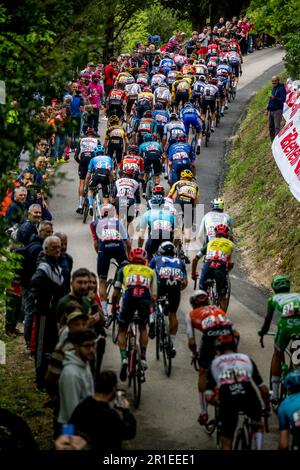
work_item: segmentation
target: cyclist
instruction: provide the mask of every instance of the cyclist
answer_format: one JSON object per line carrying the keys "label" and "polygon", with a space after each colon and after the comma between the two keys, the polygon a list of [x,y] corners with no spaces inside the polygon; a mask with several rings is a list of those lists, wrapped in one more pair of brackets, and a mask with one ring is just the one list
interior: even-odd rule
{"label": "cyclist", "polygon": [[141,248],[133,248],[130,253],[130,263],[119,270],[112,298],[113,312],[116,311],[122,288],[124,291],[122,302],[122,307],[118,321],[119,325],[118,334],[118,345],[120,350],[122,365],[121,364],[120,380],[125,381],[127,377],[128,360],[126,346],[126,335],[129,323],[133,320],[135,312],[138,312],[139,321],[141,360],[143,369],[147,370],[146,352],[148,341],[147,325],[151,311],[151,307],[155,304],[157,297],[157,284],[156,273],[146,265],[147,261],[147,256],[145,250]]}
{"label": "cyclist", "polygon": [[[191,83],[190,78],[183,78],[183,77],[178,79],[173,83],[172,88],[172,101],[174,104],[175,109],[178,110],[180,103],[182,103],[182,107],[190,99],[191,95]],[[181,72],[180,74],[177,74],[177,76],[182,76]]]}
{"label": "cyclist", "polygon": [[135,145],[129,145],[128,148],[128,154],[124,156],[119,166],[119,173],[122,175],[124,171],[128,169],[132,169],[134,173],[134,177],[138,182],[142,177],[143,179],[144,171],[144,161],[142,157],[138,155],[138,147]]}
{"label": "cyclist", "polygon": [[126,215],[128,224],[133,220],[135,216],[134,211],[134,206],[138,199],[140,201],[139,190],[139,184],[134,178],[134,173],[133,169],[128,168],[123,171],[124,176],[115,181],[113,189],[113,196],[116,200],[116,209],[118,216],[122,218]]}
{"label": "cyclist", "polygon": [[94,151],[95,156],[91,159],[88,167],[88,171],[85,182],[85,187],[88,187],[88,191],[89,211],[91,217],[93,214],[93,194],[98,185],[101,184],[103,199],[103,203],[108,203],[110,195],[110,186],[113,180],[113,162],[110,156],[104,155],[105,151],[104,147],[102,145],[95,148]]}
{"label": "cyclist", "polygon": [[170,122],[165,125],[163,133],[162,146],[166,153],[168,149],[172,144],[177,142],[177,136],[180,136],[185,135],[185,129],[184,125],[176,113],[171,113],[170,116]]}
{"label": "cyclist", "polygon": [[274,294],[268,299],[267,312],[264,323],[258,334],[262,337],[268,332],[273,316],[275,312],[280,315],[277,325],[277,333],[274,342],[274,349],[271,366],[272,400],[274,403],[278,402],[279,396],[279,387],[281,372],[281,363],[284,362],[284,351],[290,342],[293,336],[300,335],[300,293],[290,293],[290,279],[285,276],[279,275],[274,277],[271,284]]}
{"label": "cyclist", "polygon": [[152,116],[152,112],[149,110],[143,114],[143,118],[138,122],[137,123],[137,128],[135,133],[134,134],[134,140],[137,144],[138,146],[142,144],[143,140],[143,136],[146,134],[156,134],[156,123]]}
{"label": "cyclist", "polygon": [[122,83],[115,83],[114,87],[107,98],[106,107],[107,111],[107,117],[114,116],[118,116],[119,119],[123,119],[126,106],[126,98],[127,96],[124,90],[126,84]]}
{"label": "cyclist", "polygon": [[217,85],[218,82],[216,78],[211,78],[208,83],[204,87],[201,108],[201,115],[202,121],[205,127],[207,108],[209,105],[211,112],[211,131],[214,132],[216,123],[216,100],[218,96],[219,91]]}
{"label": "cyclist", "polygon": [[111,259],[115,259],[119,266],[125,261],[126,261],[131,249],[131,246],[127,231],[122,224],[117,218],[115,208],[110,204],[105,204],[101,206],[101,218],[94,221],[90,226],[94,242],[94,248],[98,255],[97,262],[97,271],[99,279],[99,290],[102,309],[107,320],[108,318],[108,311],[106,289],[107,291],[107,278]]}
{"label": "cyclist", "polygon": [[220,335],[216,340],[215,346],[218,354],[212,362],[208,371],[208,380],[205,395],[206,400],[214,405],[214,392],[216,385],[218,388],[218,422],[220,426],[220,435],[222,450],[232,450],[232,445],[234,433],[238,422],[238,412],[242,411],[248,415],[252,422],[252,428],[255,432],[256,449],[260,451],[263,447],[263,424],[261,419],[262,409],[261,402],[252,383],[257,387],[267,410],[269,410],[269,392],[267,387],[263,381],[256,365],[250,357],[244,354],[237,352],[237,342],[232,333],[228,334]]}
{"label": "cyclist", "polygon": [[153,166],[154,180],[154,184],[157,185],[159,184],[160,176],[162,169],[162,159],[163,151],[161,145],[155,141],[151,133],[147,133],[142,136],[144,141],[139,147],[139,155],[144,159],[145,173],[146,177],[143,183],[143,195],[145,198],[146,192],[147,177],[151,170],[151,166]]}
{"label": "cyclist", "polygon": [[204,75],[200,75],[195,82],[193,86],[192,93],[192,99],[198,108],[199,110],[201,107],[201,102],[204,90],[204,86],[207,82],[206,83],[206,78]]}
{"label": "cyclist", "polygon": [[231,261],[234,245],[232,241],[228,240],[229,227],[225,224],[218,224],[215,228],[215,237],[206,244],[196,255],[192,263],[192,273],[191,275],[192,279],[197,278],[196,270],[197,264],[200,258],[205,254],[205,262],[202,269],[200,280],[200,289],[206,290],[206,281],[208,280],[215,279],[219,303],[221,308],[225,311],[227,310],[227,301],[226,296],[228,285],[227,277],[229,270],[233,268],[233,263]]}
{"label": "cyclist", "polygon": [[140,120],[146,111],[151,111],[153,107],[154,97],[153,93],[152,93],[150,88],[146,87],[142,92],[138,94],[136,103],[134,105],[132,109],[132,111],[133,115],[136,111],[137,120]]}
{"label": "cyclist", "polygon": [[[165,296],[167,297],[168,306],[169,332],[172,344],[171,357],[175,357],[176,353],[176,336],[178,329],[178,321],[176,317],[176,313],[179,307],[181,298],[181,291],[188,285],[186,269],[184,262],[176,256],[176,249],[173,243],[169,241],[165,241],[159,246],[158,253],[150,262],[148,267],[154,269],[157,275],[158,287],[158,298]],[[154,337],[155,333],[149,329],[149,338]]]}
{"label": "cyclist", "polygon": [[162,103],[164,108],[165,109],[169,109],[169,108],[171,104],[171,94],[167,84],[163,82],[159,84],[159,86],[155,89],[154,93],[154,97],[155,103]]}
{"label": "cyclist", "polygon": [[186,135],[184,134],[177,137],[178,142],[171,145],[168,150],[168,159],[170,179],[170,185],[172,185],[180,179],[180,175],[183,170],[192,170],[195,174],[195,156],[191,145],[186,142]]}
{"label": "cyclist", "polygon": [[203,59],[199,59],[195,61],[194,60],[195,72],[196,76],[198,77],[202,75],[204,75],[206,78],[208,75],[208,70],[206,65],[205,64],[205,60]]}
{"label": "cyclist", "polygon": [[85,181],[88,171],[88,167],[91,160],[94,156],[94,149],[102,144],[101,143],[100,140],[95,136],[96,134],[93,128],[88,128],[86,131],[86,136],[81,139],[76,150],[74,158],[79,165],[78,169],[79,181],[79,186],[78,190],[79,196],[79,205],[76,211],[79,215],[83,213],[83,209],[82,204],[83,204],[84,186]]}
{"label": "cyclist", "polygon": [[108,122],[108,126],[105,137],[104,146],[106,150],[108,155],[114,160],[114,154],[118,164],[120,164],[123,155],[126,151],[129,142],[125,131],[122,124],[121,125],[118,116],[114,115],[109,118]]}
{"label": "cyclist", "polygon": [[279,406],[278,410],[279,430],[279,450],[288,450],[289,446],[289,435],[291,431],[293,439],[292,440],[291,450],[300,450],[300,430],[299,426],[300,404],[300,370],[296,369],[289,373],[285,378],[284,383],[284,387],[287,391],[288,395]]}
{"label": "cyclist", "polygon": [[177,222],[176,215],[168,209],[163,207],[165,202],[164,197],[160,194],[156,194],[150,199],[149,204],[150,209],[144,213],[141,218],[138,242],[138,246],[142,247],[144,242],[145,234],[147,227],[149,232],[145,248],[147,253],[149,261],[157,251],[162,242],[166,240],[173,242],[174,238],[177,234]]}
{"label": "cyclist", "polygon": [[165,54],[159,65],[159,67],[161,67],[163,69],[164,73],[167,73],[173,68],[171,67],[175,65],[175,63],[173,59],[172,60],[169,53]]}
{"label": "cyclist", "polygon": [[154,120],[155,120],[157,133],[161,142],[162,142],[163,138],[164,130],[165,125],[169,122],[169,115],[168,111],[165,110],[163,104],[159,102],[156,102],[154,106],[154,111],[152,112],[152,116]]}
{"label": "cyclist", "polygon": [[233,222],[231,216],[224,212],[224,200],[220,198],[215,198],[211,203],[212,210],[210,212],[206,213],[201,222],[197,238],[199,238],[202,244],[206,243],[215,237],[215,227],[219,224],[227,224],[231,234],[233,230]]}
{"label": "cyclist", "polygon": [[175,204],[181,208],[181,215],[183,216],[184,230],[184,238],[183,249],[186,260],[186,262],[190,263],[187,253],[189,244],[191,239],[191,228],[193,224],[194,216],[194,211],[199,200],[199,188],[197,183],[193,179],[193,174],[191,170],[185,168],[180,174],[180,180],[173,184],[168,195],[170,197],[174,200]]}
{"label": "cyclist", "polygon": [[166,80],[166,77],[162,68],[159,68],[157,72],[157,73],[154,74],[151,79],[151,86],[153,93],[157,87],[163,82]]}
{"label": "cyclist", "polygon": [[[195,290],[190,298],[190,303],[193,309],[185,315],[186,328],[188,339],[188,346],[193,355],[193,359],[198,361],[199,371],[198,387],[200,406],[200,414],[198,419],[199,425],[204,425],[208,422],[207,404],[204,397],[204,393],[206,386],[206,377],[208,368],[215,356],[215,339],[222,334],[229,334],[233,332],[233,323],[227,317],[225,312],[215,305],[209,305],[208,294],[202,290]],[[197,347],[195,335],[195,329],[202,333],[201,340],[197,356]],[[237,339],[239,335],[236,330],[234,333]]]}
{"label": "cyclist", "polygon": [[197,134],[197,147],[196,152],[198,156],[200,154],[202,134],[202,125],[200,113],[198,111],[191,102],[186,102],[181,112],[181,117],[185,128],[185,132],[188,137],[189,133],[190,125]]}
{"label": "cyclist", "polygon": [[219,58],[216,56],[212,56],[207,60],[207,64],[208,72],[211,77],[215,77],[216,76],[216,72],[219,61]]}
{"label": "cyclist", "polygon": [[134,104],[137,99],[138,95],[142,91],[140,86],[137,82],[136,84],[134,81],[131,83],[129,83],[125,85],[125,91],[127,95],[126,108],[127,119],[128,118],[129,118],[131,112]]}

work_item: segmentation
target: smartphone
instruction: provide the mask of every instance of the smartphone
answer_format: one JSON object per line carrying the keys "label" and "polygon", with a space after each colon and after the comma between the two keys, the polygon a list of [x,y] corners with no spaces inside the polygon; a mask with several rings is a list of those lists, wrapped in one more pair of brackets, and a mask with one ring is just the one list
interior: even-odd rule
{"label": "smartphone", "polygon": [[117,390],[116,393],[114,404],[115,408],[124,408],[124,400],[126,397],[126,392],[123,390]]}

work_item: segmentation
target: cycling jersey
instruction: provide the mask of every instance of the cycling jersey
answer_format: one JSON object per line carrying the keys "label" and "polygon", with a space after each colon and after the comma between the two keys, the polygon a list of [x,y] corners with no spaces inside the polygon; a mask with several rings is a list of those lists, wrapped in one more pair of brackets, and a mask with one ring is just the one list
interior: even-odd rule
{"label": "cycling jersey", "polygon": [[134,199],[137,191],[139,189],[139,185],[137,181],[131,178],[126,178],[125,176],[124,178],[120,178],[115,182],[114,193],[116,197],[124,199]]}
{"label": "cycling jersey", "polygon": [[232,70],[230,66],[226,64],[222,64],[218,66],[217,69],[216,74],[217,72],[217,76],[223,76],[227,78],[230,74],[231,74]]}
{"label": "cycling jersey", "polygon": [[166,79],[165,75],[161,74],[157,73],[159,74],[154,74],[151,80],[151,86],[154,87],[159,85],[160,83]]}
{"label": "cycling jersey", "polygon": [[195,69],[196,75],[206,75],[208,74],[208,70],[206,65],[202,64],[197,64],[196,66],[195,64]]}
{"label": "cycling jersey", "polygon": [[169,121],[169,115],[167,111],[165,110],[155,110],[152,112],[152,116],[155,121],[158,124],[156,125],[164,128],[164,127]]}
{"label": "cycling jersey", "polygon": [[156,126],[154,119],[146,117],[141,119],[138,125],[138,133],[143,134],[151,133],[155,132]]}
{"label": "cycling jersey", "polygon": [[232,219],[227,213],[215,211],[210,211],[203,217],[201,223],[198,236],[201,238],[202,242],[209,241],[213,238],[215,238],[215,227],[219,224],[227,224],[230,230],[233,231],[233,224]]}
{"label": "cycling jersey", "polygon": [[154,92],[155,103],[160,102],[161,102],[166,104],[171,102],[171,94],[168,87],[162,87],[158,86]]}
{"label": "cycling jersey", "polygon": [[169,196],[171,196],[176,192],[177,192],[177,196],[175,202],[176,203],[181,201],[188,202],[194,202],[198,199],[199,195],[199,189],[197,183],[196,183],[192,181],[184,180],[180,180],[173,185],[169,193]]}
{"label": "cycling jersey", "polygon": [[210,84],[206,84],[204,85],[203,96],[203,100],[212,101],[216,100],[218,92],[218,87],[214,85]]}
{"label": "cycling jersey", "polygon": [[111,107],[118,106],[122,106],[126,98],[126,95],[124,91],[115,89],[112,89],[110,94],[108,98],[108,106]]}
{"label": "cycling jersey", "polygon": [[220,49],[218,45],[216,43],[212,43],[208,45],[208,54],[215,55],[219,53],[220,53]]}
{"label": "cycling jersey", "polygon": [[[215,305],[209,305],[196,308],[189,312],[185,317],[186,326],[187,334],[188,338],[192,338],[195,336],[194,329],[196,329],[204,333],[216,328],[222,329],[224,327],[233,326],[232,321],[228,319],[225,312],[220,308]],[[217,337],[214,335],[209,336],[214,336],[214,340]],[[218,334],[221,335],[222,333]]]}
{"label": "cycling jersey", "polygon": [[285,398],[279,406],[277,413],[278,417],[279,425],[279,430],[291,430],[293,437],[292,449],[299,450],[300,446],[300,393],[293,393]]}
{"label": "cycling jersey", "polygon": [[137,99],[138,103],[142,103],[143,101],[147,101],[151,103],[151,104],[153,103],[153,99],[154,97],[153,93],[149,92],[141,92],[140,94],[139,92]]}
{"label": "cycling jersey", "polygon": [[150,292],[152,296],[157,296],[157,282],[156,273],[149,267],[144,265],[138,264],[128,264],[120,269],[118,273],[117,280],[115,284],[115,289],[124,289],[124,291],[135,288],[142,288],[146,289]]}
{"label": "cycling jersey", "polygon": [[143,87],[148,85],[148,79],[147,75],[143,75],[145,74],[141,75],[138,75],[137,80],[136,78],[136,83],[142,86]]}
{"label": "cycling jersey", "polygon": [[106,137],[109,141],[111,144],[118,145],[123,145],[124,140],[126,136],[126,133],[123,127],[118,125],[116,125],[108,128],[106,133]]}
{"label": "cycling jersey", "polygon": [[300,294],[296,293],[278,293],[268,298],[268,312],[277,312],[284,317],[288,318],[295,316],[300,316]]}
{"label": "cycling jersey", "polygon": [[168,210],[156,208],[153,208],[144,213],[141,219],[140,228],[146,230],[147,226],[149,229],[149,234],[153,240],[154,239],[159,240],[166,239],[170,240],[173,236],[173,232],[175,227],[176,217]]}
{"label": "cycling jersey", "polygon": [[132,83],[125,86],[125,92],[127,93],[128,99],[136,99],[139,93],[141,93],[141,88],[139,84],[135,83]]}
{"label": "cycling jersey", "polygon": [[140,174],[144,172],[144,159],[137,155],[127,155],[125,156],[124,156],[119,166],[119,168],[124,170],[131,169],[136,173]]}
{"label": "cycling jersey", "polygon": [[226,264],[227,269],[230,261],[234,246],[233,242],[226,238],[220,237],[216,237],[209,241],[208,244],[199,251],[196,256],[199,260],[205,253],[206,262],[212,262],[217,264],[220,263]]}
{"label": "cycling jersey", "polygon": [[175,63],[172,59],[166,58],[164,59],[162,59],[159,65],[159,66],[163,68],[164,72],[166,72],[166,73],[170,71],[172,66],[176,64]]}
{"label": "cycling jersey", "polygon": [[202,96],[204,91],[205,82],[201,81],[196,81],[193,86],[192,95],[193,98],[198,98]]}
{"label": "cycling jersey", "polygon": [[78,157],[78,161],[81,160],[84,153],[86,157],[90,158],[93,156],[95,147],[97,147],[100,142],[99,139],[90,137],[84,137],[86,138],[82,138],[79,144],[76,154],[77,159]]}
{"label": "cycling jersey", "polygon": [[113,162],[112,160],[109,156],[103,155],[104,156],[99,156],[92,158],[89,164],[88,168],[88,172],[91,173],[103,170],[112,170],[113,166]]}
{"label": "cycling jersey", "polygon": [[176,80],[177,72],[171,70],[167,75],[167,79],[166,81],[169,86],[171,86]]}
{"label": "cycling jersey", "polygon": [[167,137],[167,141],[169,145],[170,145],[176,142],[176,137],[180,135],[185,135],[185,129],[184,124],[180,121],[171,121],[165,125],[163,135]]}
{"label": "cycling jersey", "polygon": [[187,60],[186,56],[184,55],[179,54],[175,54],[174,57],[174,61],[177,66],[182,66]]}
{"label": "cycling jersey", "polygon": [[149,158],[152,158],[161,159],[163,152],[161,145],[157,142],[155,141],[151,141],[153,142],[146,142],[142,143],[139,147],[139,155],[141,155],[145,160]]}
{"label": "cycling jersey", "polygon": [[200,114],[196,108],[192,107],[184,107],[182,111],[181,112],[181,116],[185,127],[185,131],[187,135],[189,134],[189,130],[190,126],[195,129],[196,132],[199,133],[202,131],[202,127],[201,118]]}
{"label": "cycling jersey", "polygon": [[156,256],[149,262],[149,267],[155,270],[157,274],[159,284],[164,284],[164,286],[177,287],[181,285],[181,280],[186,280],[187,276],[186,269],[184,262],[180,259],[174,256],[166,256]]}
{"label": "cycling jersey", "polygon": [[168,150],[168,160],[173,163],[173,165],[180,161],[184,159],[187,159],[191,161],[194,161],[195,157],[192,150],[191,146],[187,143],[183,143],[179,142],[180,143],[175,143],[170,146]]}
{"label": "cycling jersey", "polygon": [[128,236],[126,231],[122,223],[115,217],[104,217],[106,218],[96,220],[93,224],[97,237],[99,241],[99,250],[103,244],[114,243],[120,244],[123,240],[127,240]]}

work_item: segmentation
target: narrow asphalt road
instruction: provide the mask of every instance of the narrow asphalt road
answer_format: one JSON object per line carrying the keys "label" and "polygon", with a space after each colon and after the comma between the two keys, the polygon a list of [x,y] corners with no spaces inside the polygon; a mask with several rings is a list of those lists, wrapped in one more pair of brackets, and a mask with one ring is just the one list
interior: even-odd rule
{"label": "narrow asphalt road", "polygon": [[[184,315],[190,309],[189,300],[193,287],[192,282],[183,293],[181,305],[178,313],[179,325],[177,344],[177,355],[174,361],[171,377],[167,378],[164,374],[161,361],[155,361],[155,342],[150,340],[147,357],[149,366],[146,376],[146,382],[143,386],[140,408],[136,413],[138,424],[137,437],[126,445],[130,449],[157,449],[168,450],[191,449],[203,449],[212,450],[216,448],[214,439],[206,435],[197,422],[198,413],[197,374],[190,365],[190,354],[188,349],[183,319]],[[283,49],[264,49],[244,58],[243,73],[239,83],[237,97],[230,107],[216,132],[212,137],[208,148],[203,148],[197,164],[197,174],[201,192],[201,201],[205,206],[205,211],[209,210],[209,201],[217,194],[224,163],[224,157],[228,142],[237,121],[244,112],[247,104],[256,91],[268,81],[272,75],[282,70]],[[260,349],[257,333],[262,321],[258,314],[262,315],[265,311],[266,299],[265,293],[250,284],[242,273],[237,268],[232,275],[232,295],[229,308],[230,315],[241,334],[240,351],[250,354],[256,362],[267,384],[272,350],[272,339],[266,339],[266,349]],[[66,172],[66,179],[58,185],[51,203],[51,208],[54,215],[54,229],[68,233],[69,239],[69,253],[73,256],[75,268],[84,267],[96,272],[96,258],[88,225],[83,225],[80,217],[75,214],[77,203],[77,164],[73,160],[60,170]],[[109,331],[107,341],[107,346],[103,366],[119,372],[120,360],[118,349],[112,343]],[[277,422],[274,416],[270,424],[270,431],[265,440],[265,449],[275,449],[277,444]],[[106,126],[106,121],[100,121],[100,128],[102,137]]]}

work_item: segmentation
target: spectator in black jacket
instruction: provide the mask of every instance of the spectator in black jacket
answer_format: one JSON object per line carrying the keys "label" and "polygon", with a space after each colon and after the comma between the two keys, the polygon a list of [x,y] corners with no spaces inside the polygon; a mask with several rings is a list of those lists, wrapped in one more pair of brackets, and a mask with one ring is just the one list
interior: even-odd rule
{"label": "spectator in black jacket", "polygon": [[33,293],[35,305],[34,320],[35,318],[35,340],[34,344],[36,373],[36,382],[38,391],[45,391],[45,377],[50,359],[58,338],[55,312],[58,301],[63,295],[63,278],[62,271],[58,263],[58,259],[60,255],[61,243],[59,238],[54,236],[49,236],[44,240],[43,247],[43,252],[39,258],[37,269],[32,278],[30,284]]}
{"label": "spectator in black jacket", "polygon": [[111,371],[102,371],[98,377],[95,388],[95,395],[92,397],[88,397],[76,407],[69,422],[74,424],[76,433],[87,439],[90,449],[96,453],[121,451],[122,445],[122,441],[134,438],[136,433],[136,421],[134,416],[129,409],[129,403],[126,398],[122,398],[118,404],[119,412],[110,407],[110,402],[116,397],[117,385],[117,377],[115,373]]}
{"label": "spectator in black jacket", "polygon": [[273,86],[267,109],[269,113],[269,132],[271,141],[273,141],[275,137],[280,131],[280,127],[282,119],[283,109],[286,98],[286,92],[284,84],[281,84],[278,76],[272,76],[272,84]]}
{"label": "spectator in black jacket", "polygon": [[30,288],[31,279],[36,270],[38,257],[43,248],[43,243],[45,239],[53,234],[53,227],[52,222],[47,221],[43,221],[39,224],[38,233],[26,247],[22,250],[21,254],[23,255],[22,268],[20,278],[22,289],[22,305],[24,320],[25,353],[30,354],[30,342],[33,323],[34,307],[33,297]]}
{"label": "spectator in black jacket", "polygon": [[68,241],[66,233],[58,232],[54,234],[54,235],[60,238],[61,242],[61,254],[58,260],[59,265],[62,269],[62,273],[64,278],[64,295],[68,294],[70,292],[71,284],[71,273],[73,266],[73,259],[67,252],[67,247]]}
{"label": "spectator in black jacket", "polygon": [[38,234],[38,226],[41,221],[42,217],[42,209],[40,204],[31,204],[28,210],[28,218],[21,223],[18,229],[17,234],[17,241],[21,243],[25,246],[29,244],[34,236]]}
{"label": "spectator in black jacket", "polygon": [[18,187],[14,189],[12,201],[7,210],[5,217],[6,222],[11,226],[18,224],[25,218],[27,208],[26,201],[27,196],[27,192],[26,188],[22,187]]}

